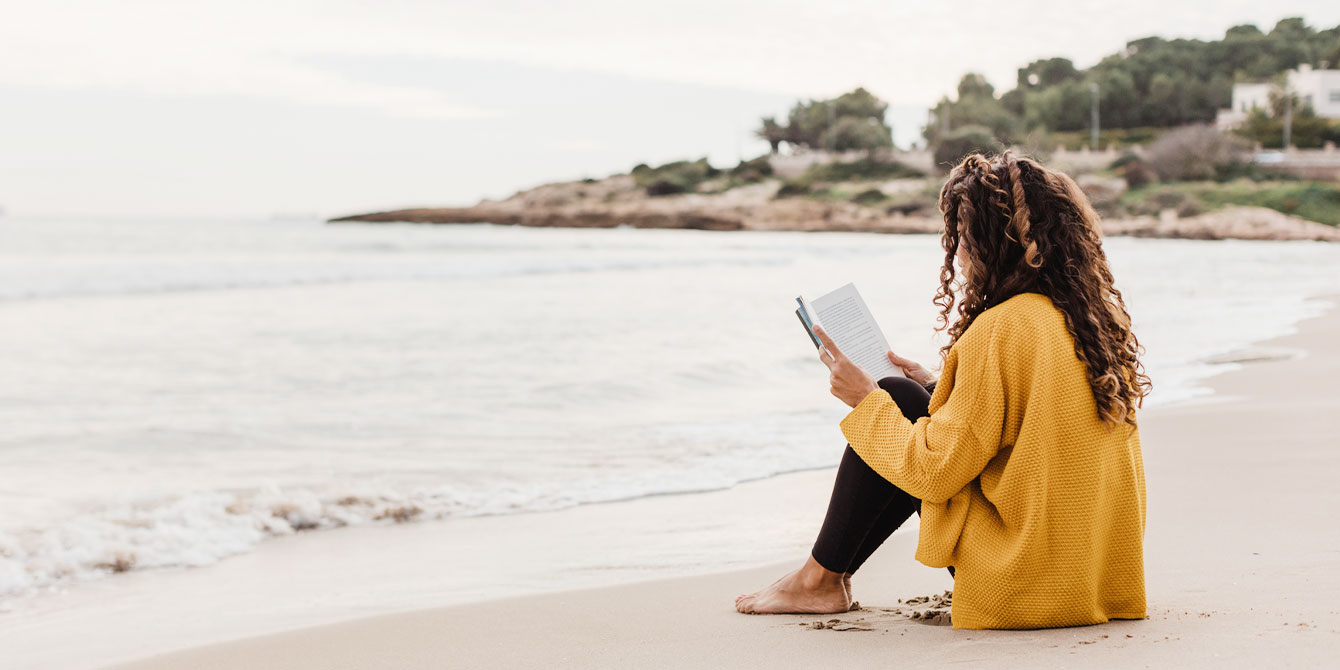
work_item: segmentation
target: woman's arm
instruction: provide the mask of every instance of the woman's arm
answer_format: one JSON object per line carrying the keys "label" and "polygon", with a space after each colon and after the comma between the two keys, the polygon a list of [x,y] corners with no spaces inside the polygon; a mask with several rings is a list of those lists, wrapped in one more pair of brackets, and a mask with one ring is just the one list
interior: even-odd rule
{"label": "woman's arm", "polygon": [[949,353],[941,380],[950,386],[949,398],[931,414],[913,423],[903,416],[896,403],[880,388],[865,396],[841,422],[841,429],[854,450],[873,469],[886,479],[915,497],[932,502],[944,502],[977,477],[1000,448],[1004,422],[1005,390],[1001,375],[994,323],[976,323],[964,334]]}

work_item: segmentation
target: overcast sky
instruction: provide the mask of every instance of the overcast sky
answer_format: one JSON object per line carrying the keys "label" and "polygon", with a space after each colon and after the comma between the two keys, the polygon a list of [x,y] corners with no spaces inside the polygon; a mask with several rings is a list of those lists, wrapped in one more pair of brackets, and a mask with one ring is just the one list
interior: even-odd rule
{"label": "overcast sky", "polygon": [[1329,1],[1270,3],[1223,0],[1208,2],[889,2],[726,0],[531,2],[207,0],[70,2],[0,0],[0,205],[12,216],[150,216],[269,217],[279,215],[328,215],[415,205],[466,204],[550,180],[602,176],[636,164],[708,156],[721,167],[766,150],[749,132],[762,114],[783,114],[796,98],[826,97],[863,85],[890,102],[896,139],[902,146],[917,138],[928,105],[953,90],[963,72],[980,71],[1001,91],[1013,86],[1016,68],[1040,57],[1065,56],[1082,68],[1144,35],[1218,39],[1229,26],[1253,22],[1266,31],[1282,16],[1302,16],[1316,28],[1340,24],[1340,3]]}

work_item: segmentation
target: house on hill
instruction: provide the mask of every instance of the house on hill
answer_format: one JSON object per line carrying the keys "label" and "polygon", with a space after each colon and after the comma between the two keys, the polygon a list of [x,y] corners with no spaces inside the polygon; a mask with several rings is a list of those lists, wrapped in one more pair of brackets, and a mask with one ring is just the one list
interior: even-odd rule
{"label": "house on hill", "polygon": [[[1298,68],[1288,71],[1286,75],[1289,88],[1296,93],[1303,105],[1312,107],[1317,115],[1324,118],[1340,118],[1340,69],[1314,69],[1308,64],[1301,64]],[[1269,97],[1273,84],[1269,82],[1249,82],[1234,84],[1231,109],[1219,109],[1216,118],[1216,128],[1229,129],[1236,127],[1246,120],[1253,108],[1269,109]]]}

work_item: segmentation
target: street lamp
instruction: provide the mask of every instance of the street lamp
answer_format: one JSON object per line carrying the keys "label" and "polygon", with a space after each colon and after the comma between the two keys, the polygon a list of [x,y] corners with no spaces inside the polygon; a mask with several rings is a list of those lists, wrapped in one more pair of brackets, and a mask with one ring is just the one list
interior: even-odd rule
{"label": "street lamp", "polygon": [[1291,147],[1291,128],[1293,119],[1292,98],[1292,92],[1286,80],[1284,88],[1284,97],[1282,149],[1287,153]]}
{"label": "street lamp", "polygon": [[1098,150],[1099,136],[1099,85],[1095,82],[1090,82],[1089,86],[1091,93],[1091,148],[1094,152]]}

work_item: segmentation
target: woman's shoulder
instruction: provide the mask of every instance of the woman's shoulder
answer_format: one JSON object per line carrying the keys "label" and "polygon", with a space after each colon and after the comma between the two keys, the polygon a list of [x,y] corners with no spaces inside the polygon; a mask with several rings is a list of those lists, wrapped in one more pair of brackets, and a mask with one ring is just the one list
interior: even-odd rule
{"label": "woman's shoulder", "polygon": [[1067,333],[1064,315],[1044,293],[1027,292],[1017,294],[981,312],[962,337],[986,345],[990,341],[991,348],[1021,344],[1027,348],[1035,347],[1052,338],[1046,336]]}
{"label": "woman's shoulder", "polygon": [[1000,325],[1019,325],[1034,324],[1049,317],[1063,317],[1061,312],[1045,294],[1033,292],[1027,292],[1014,295],[982,311],[973,322],[973,326],[980,324],[991,326],[979,330],[990,330]]}
{"label": "woman's shoulder", "polygon": [[983,315],[993,313],[1000,317],[1056,312],[1059,311],[1054,304],[1049,296],[1036,292],[1022,292],[1014,295],[988,309],[983,311]]}

